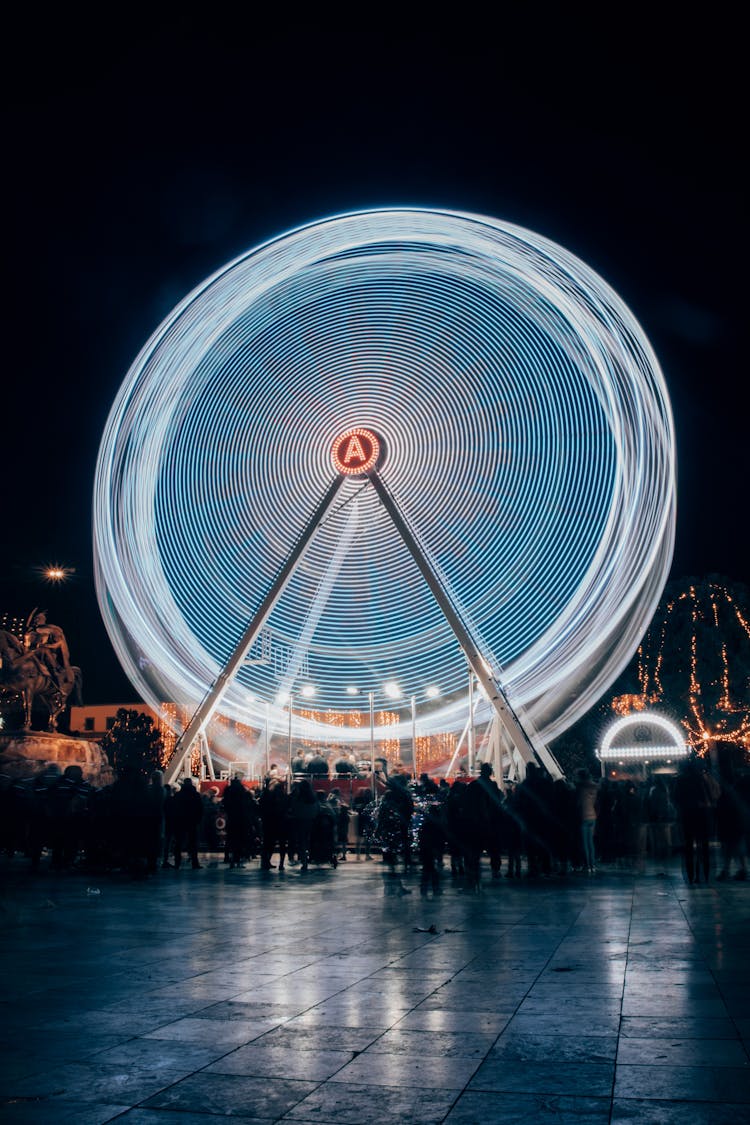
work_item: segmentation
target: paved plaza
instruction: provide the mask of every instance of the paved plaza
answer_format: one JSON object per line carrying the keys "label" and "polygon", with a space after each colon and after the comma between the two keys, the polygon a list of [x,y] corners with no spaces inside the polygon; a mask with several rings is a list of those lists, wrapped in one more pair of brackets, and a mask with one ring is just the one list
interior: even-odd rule
{"label": "paved plaza", "polygon": [[466,893],[446,879],[441,897],[421,896],[418,872],[401,880],[387,877],[379,860],[310,871],[229,870],[217,857],[205,857],[203,870],[163,871],[148,881],[28,871],[27,861],[2,859],[3,1037],[0,1119],[4,1122],[152,1125],[206,1125],[217,1116],[302,1125],[367,1125],[371,1123],[612,1122],[719,1124],[750,1121],[750,883],[686,886],[678,866],[637,876],[615,871],[541,881],[492,881],[485,870],[481,895]]}

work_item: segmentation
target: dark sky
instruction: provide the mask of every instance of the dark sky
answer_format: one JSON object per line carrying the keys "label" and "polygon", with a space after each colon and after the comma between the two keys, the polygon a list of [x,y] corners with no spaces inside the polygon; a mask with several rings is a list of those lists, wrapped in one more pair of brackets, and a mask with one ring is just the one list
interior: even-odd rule
{"label": "dark sky", "polygon": [[[672,577],[718,573],[748,583],[746,366],[740,348],[747,236],[742,159],[746,138],[741,30],[712,16],[662,32],[630,15],[628,27],[572,25],[538,7],[489,25],[470,7],[453,12],[461,27],[426,16],[409,22],[385,8],[371,8],[371,26],[343,26],[333,19],[299,22],[290,9],[279,23],[253,26],[179,14],[136,25],[123,8],[105,29],[69,12],[8,25],[2,99],[6,262],[3,397],[4,502],[1,609],[24,615],[41,604],[68,635],[73,661],[82,665],[86,703],[132,699],[100,620],[93,586],[90,524],[94,463],[106,416],[134,355],[178,299],[225,261],[287,228],[340,211],[380,205],[431,205],[483,213],[526,226],[562,244],[606,277],[642,323],[664,370],[675,415],[679,457],[678,530]],[[53,561],[76,568],[65,588],[45,587],[36,568]]]}

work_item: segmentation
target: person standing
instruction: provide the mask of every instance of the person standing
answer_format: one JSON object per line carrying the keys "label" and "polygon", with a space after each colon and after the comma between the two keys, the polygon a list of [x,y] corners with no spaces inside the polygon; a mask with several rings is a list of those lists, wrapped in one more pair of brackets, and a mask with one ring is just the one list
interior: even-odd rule
{"label": "person standing", "polygon": [[235,775],[225,789],[221,803],[226,816],[226,849],[230,868],[241,868],[249,852],[249,844],[252,822],[252,798],[239,777]]}
{"label": "person standing", "polygon": [[309,779],[304,777],[296,783],[290,795],[289,806],[290,835],[294,842],[294,847],[297,859],[300,864],[300,870],[304,872],[308,870],[310,855],[310,843],[313,824],[319,813],[319,803]]}
{"label": "person standing", "polygon": [[261,870],[268,870],[272,868],[271,858],[275,850],[279,849],[279,871],[284,869],[286,854],[286,830],[287,797],[283,781],[272,772],[266,779],[259,800],[259,805],[263,834],[261,857]]}
{"label": "person standing", "polygon": [[190,857],[192,869],[200,869],[201,865],[198,856],[198,830],[203,814],[203,805],[200,795],[194,786],[192,778],[187,777],[183,781],[180,789],[174,799],[175,849],[175,869],[181,868],[181,854],[184,846]]}
{"label": "person standing", "polygon": [[501,841],[503,796],[492,776],[493,768],[490,762],[483,762],[480,767],[480,775],[466,786],[464,809],[464,859],[467,881],[471,889],[477,891],[480,885],[481,856],[485,850],[489,855],[492,878],[500,878],[501,862]]}
{"label": "person standing", "polygon": [[576,792],[584,868],[588,874],[595,874],[595,855],[594,840],[597,816],[597,807],[598,785],[592,778],[588,770],[584,768],[579,768],[576,775]]}
{"label": "person standing", "polygon": [[163,773],[159,768],[152,771],[146,793],[147,808],[145,829],[146,833],[146,860],[148,873],[152,874],[156,872],[159,858],[164,848],[165,826],[165,808],[166,792],[163,779]]}
{"label": "person standing", "polygon": [[433,795],[429,795],[424,803],[423,814],[418,836],[418,847],[421,866],[420,891],[422,895],[427,895],[430,889],[434,895],[441,895],[441,867],[445,844],[445,812],[443,802]]}
{"label": "person standing", "polygon": [[462,781],[454,780],[444,801],[446,841],[451,864],[451,877],[456,879],[465,877],[464,857],[466,848],[465,813],[465,797],[468,786]]}
{"label": "person standing", "polygon": [[744,816],[743,803],[737,787],[735,771],[731,759],[726,755],[720,762],[721,789],[716,806],[716,823],[718,839],[721,846],[722,864],[717,880],[727,880],[732,874],[732,863],[737,866],[733,877],[744,882],[747,878],[744,849]]}
{"label": "person standing", "polygon": [[359,862],[362,851],[364,850],[366,860],[371,860],[371,841],[375,830],[374,815],[375,804],[370,788],[361,787],[353,799],[353,811],[355,816],[356,846],[356,857]]}
{"label": "person standing", "polygon": [[165,782],[164,787],[164,801],[163,805],[164,825],[163,853],[162,860],[162,869],[168,869],[173,867],[169,857],[174,854],[177,842],[176,837],[175,802],[177,791],[175,786]]}
{"label": "person standing", "polygon": [[684,859],[686,875],[690,885],[700,882],[700,873],[702,868],[705,882],[709,881],[710,867],[710,839],[712,808],[712,797],[704,780],[704,773],[697,758],[693,756],[685,760],[674,785],[674,803],[678,811],[684,844]]}
{"label": "person standing", "polygon": [[647,806],[648,818],[651,840],[651,850],[653,858],[658,862],[662,862],[668,859],[671,852],[671,825],[674,818],[674,813],[666,780],[663,774],[656,774],[653,779],[648,793]]}
{"label": "person standing", "polygon": [[339,859],[346,862],[350,812],[349,805],[342,799],[340,787],[333,787],[329,794],[328,801],[336,814],[337,830],[337,843]]}
{"label": "person standing", "polygon": [[403,859],[404,869],[408,870],[411,864],[411,846],[410,833],[414,804],[403,775],[394,774],[388,783],[379,808],[377,830],[377,835],[381,845],[384,863],[394,870],[399,856]]}

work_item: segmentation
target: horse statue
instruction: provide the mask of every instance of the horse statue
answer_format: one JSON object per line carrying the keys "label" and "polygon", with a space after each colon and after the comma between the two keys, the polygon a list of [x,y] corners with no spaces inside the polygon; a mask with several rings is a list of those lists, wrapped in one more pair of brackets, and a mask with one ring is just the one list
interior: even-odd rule
{"label": "horse statue", "polygon": [[49,713],[48,731],[57,732],[59,719],[70,699],[76,705],[82,705],[81,691],[82,683],[81,669],[77,667],[61,665],[53,670],[33,650],[28,652],[16,634],[0,629],[0,693],[7,696],[21,697],[24,720],[23,731],[30,731],[33,706],[37,698],[43,702]]}

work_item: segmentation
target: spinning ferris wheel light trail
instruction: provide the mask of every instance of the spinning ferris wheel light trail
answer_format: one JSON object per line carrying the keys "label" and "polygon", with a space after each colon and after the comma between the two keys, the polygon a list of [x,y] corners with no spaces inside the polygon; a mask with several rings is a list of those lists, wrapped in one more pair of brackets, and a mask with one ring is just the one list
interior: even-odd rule
{"label": "spinning ferris wheel light trail", "polygon": [[497,678],[453,603],[444,583],[440,580],[397,503],[377,471],[384,459],[385,447],[381,437],[369,429],[358,427],[346,431],[335,439],[331,451],[333,466],[338,475],[317,507],[263,602],[216,681],[201,703],[179,740],[165,774],[166,783],[172,783],[181,771],[196,739],[201,736],[232,680],[248,655],[273,609],[303,558],[313,536],[331,508],[345,477],[368,478],[444,614],[474,674],[484,690],[507,734],[525,762],[538,761],[556,778],[563,775],[559,764],[546,746],[534,743],[517,716]]}
{"label": "spinning ferris wheel light trail", "polygon": [[[401,685],[401,700],[423,700],[421,734],[460,733],[466,718],[466,655],[393,515],[402,518],[464,629],[493,672],[534,746],[549,744],[598,700],[635,652],[661,595],[671,560],[675,514],[674,431],[660,366],[635,316],[606,282],[570,252],[534,232],[484,216],[415,208],[377,210],[334,216],[285,233],[229,262],[185,297],[154,332],[132,364],[107,420],[97,462],[93,514],[95,571],[100,610],[117,655],[140,697],[158,711],[167,701],[194,715],[222,677],[221,715],[253,729],[285,734],[289,717],[278,696],[314,689],[315,711],[293,715],[294,736],[312,741],[366,743],[361,700],[391,681]],[[316,501],[335,486],[335,495],[266,617],[262,658],[229,663],[311,520]],[[407,704],[389,701],[391,739],[411,738]],[[477,703],[477,722],[490,721],[494,705],[482,696]],[[368,445],[367,433],[383,439],[377,449]]]}

